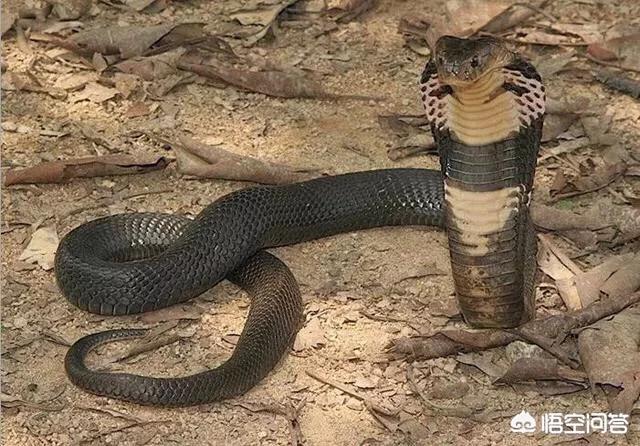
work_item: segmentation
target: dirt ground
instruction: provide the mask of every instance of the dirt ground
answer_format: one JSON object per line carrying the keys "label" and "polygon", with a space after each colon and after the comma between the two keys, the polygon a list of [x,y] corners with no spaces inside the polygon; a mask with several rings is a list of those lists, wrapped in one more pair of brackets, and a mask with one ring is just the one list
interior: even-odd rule
{"label": "dirt ground", "polygon": [[[195,179],[179,174],[173,162],[168,168],[145,174],[77,179],[60,184],[18,185],[2,190],[2,345],[3,443],[9,445],[119,444],[124,445],[282,445],[300,441],[308,445],[515,445],[558,444],[640,444],[638,426],[627,436],[608,435],[579,439],[569,436],[510,433],[510,418],[523,409],[538,416],[546,412],[578,413],[607,411],[605,394],[587,389],[569,394],[546,395],[532,387],[494,385],[486,373],[453,357],[420,361],[389,357],[384,348],[397,337],[432,333],[445,326],[462,326],[456,310],[445,233],[433,228],[384,228],[347,234],[271,251],[287,263],[301,284],[307,320],[295,350],[259,385],[244,396],[223,403],[180,409],[145,407],[90,395],[69,384],[62,365],[67,345],[85,334],[112,328],[170,325],[180,340],[117,364],[117,368],[148,375],[177,376],[212,368],[227,357],[247,315],[248,298],[225,282],[189,303],[151,315],[110,318],[90,314],[70,305],[57,289],[53,272],[19,258],[37,227],[53,227],[60,237],[81,223],[113,213],[153,211],[195,215],[212,200],[248,184],[234,181]],[[115,153],[174,157],[172,150],[138,130],[152,128],[169,141],[184,132],[207,143],[220,142],[236,153],[333,174],[390,167],[438,167],[435,155],[390,160],[386,150],[397,145],[399,137],[377,123],[379,114],[422,114],[416,83],[426,58],[410,50],[397,28],[401,18],[421,13],[442,14],[445,2],[383,1],[353,22],[336,24],[321,13],[281,22],[275,41],[262,41],[251,47],[233,44],[239,54],[271,59],[281,65],[294,65],[319,77],[329,92],[379,98],[367,100],[284,99],[196,82],[181,86],[162,97],[118,96],[100,103],[26,91],[2,91],[3,168],[24,167],[47,161]],[[610,118],[608,131],[637,162],[640,106],[631,96],[613,92],[590,79],[570,71],[547,80],[549,96],[587,95],[593,109]],[[163,13],[126,12],[97,1],[94,17],[82,19],[87,28],[109,25],[205,22],[211,31],[228,28],[230,13],[244,6],[242,1],[174,1]],[[2,59],[8,72],[29,72],[44,85],[54,85],[59,77],[88,69],[47,55],[53,45],[32,41],[27,50],[12,33],[2,41]],[[612,2],[560,0],[544,10],[566,22],[592,22],[608,27],[640,14],[640,7],[632,0]],[[560,206],[580,212],[600,203],[613,211],[632,206],[618,199],[624,187],[639,196],[638,178],[625,176],[596,192],[561,201]],[[554,234],[550,235],[586,270],[614,254],[638,251],[638,240],[614,247],[600,246],[587,252]],[[547,203],[558,162],[539,166],[534,199]],[[539,288],[538,316],[567,311],[558,295]],[[406,376],[410,366],[420,387],[440,408],[452,408],[472,416],[447,416],[447,411],[425,406]],[[503,359],[522,346],[515,345],[485,353],[488,363]],[[580,156],[600,159],[611,152],[593,144],[578,151]],[[126,114],[135,101],[155,107],[143,117]],[[119,345],[98,350],[94,364],[126,347]],[[557,48],[522,47],[529,56],[551,55]],[[307,370],[351,390],[352,395],[308,375]],[[79,128],[89,128],[112,147],[87,137]],[[386,416],[368,409],[371,404],[390,409]],[[4,9],[15,10],[24,2],[5,1]],[[590,62],[580,57],[577,63],[584,68]]]}

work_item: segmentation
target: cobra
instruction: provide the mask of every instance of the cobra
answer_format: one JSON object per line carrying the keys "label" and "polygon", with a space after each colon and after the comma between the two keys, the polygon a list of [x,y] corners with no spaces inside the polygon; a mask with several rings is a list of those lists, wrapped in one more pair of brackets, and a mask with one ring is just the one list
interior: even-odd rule
{"label": "cobra", "polygon": [[528,212],[544,114],[544,85],[533,66],[493,38],[464,39],[446,36],[440,38],[421,78],[422,100],[440,155],[441,171],[421,169],[388,169],[325,177],[291,185],[252,187],[223,196],[203,210],[194,220],[167,214],[125,214],[106,217],[83,224],[65,235],[56,254],[55,271],[60,290],[73,305],[98,314],[122,315],[154,310],[194,298],[226,278],[246,289],[252,299],[246,323],[231,357],[219,367],[191,376],[164,378],[89,370],[83,361],[89,351],[104,342],[142,336],[147,330],[113,330],[89,335],[77,341],[66,354],[65,369],[72,383],[92,393],[142,404],[170,406],[196,405],[238,396],[254,386],[271,371],[288,349],[303,321],[303,307],[298,285],[286,265],[264,250],[345,232],[383,226],[406,225],[444,226],[447,232],[455,289],[465,321],[473,327],[515,327],[532,316],[536,239]]}

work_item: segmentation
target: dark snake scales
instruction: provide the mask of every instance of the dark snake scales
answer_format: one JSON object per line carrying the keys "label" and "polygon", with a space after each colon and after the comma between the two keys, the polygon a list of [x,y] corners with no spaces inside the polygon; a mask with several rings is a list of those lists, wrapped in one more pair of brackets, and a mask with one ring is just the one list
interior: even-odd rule
{"label": "dark snake scales", "polygon": [[147,330],[113,330],[82,337],[68,351],[64,364],[71,382],[92,393],[143,404],[181,406],[213,402],[245,393],[269,373],[288,349],[302,323],[302,301],[296,281],[286,265],[263,250],[355,230],[394,225],[444,225],[447,229],[456,292],[466,322],[475,327],[514,327],[531,315],[535,246],[535,238],[528,211],[544,110],[544,89],[535,68],[493,39],[459,39],[445,36],[436,43],[435,56],[425,67],[421,88],[426,112],[440,153],[441,171],[414,169],[388,169],[326,177],[290,185],[255,187],[234,192],[215,201],[193,220],[166,214],[123,214],[98,219],[79,226],[64,237],[56,253],[55,269],[58,285],[71,303],[91,312],[112,315],[132,314],[162,308],[193,298],[226,278],[244,288],[251,297],[250,312],[233,354],[222,366],[198,374],[177,378],[156,378],[123,373],[96,372],[85,367],[84,358],[91,349],[105,342],[142,336]]}

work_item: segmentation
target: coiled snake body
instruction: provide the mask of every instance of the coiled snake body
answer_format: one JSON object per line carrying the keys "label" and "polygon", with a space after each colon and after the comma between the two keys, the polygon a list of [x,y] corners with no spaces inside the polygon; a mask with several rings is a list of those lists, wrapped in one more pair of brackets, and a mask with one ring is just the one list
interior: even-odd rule
{"label": "coiled snake body", "polygon": [[249,188],[227,195],[203,210],[194,220],[163,214],[130,214],[110,216],[81,225],[63,238],[56,255],[55,270],[58,284],[69,301],[83,309],[99,314],[124,315],[159,309],[197,296],[226,277],[247,290],[252,300],[245,326],[231,358],[218,368],[181,378],[160,378],[89,370],[84,364],[85,355],[100,343],[144,335],[145,330],[113,330],[86,336],[71,346],[64,363],[71,382],[90,392],[137,403],[172,406],[200,404],[241,395],[260,381],[279,361],[299,329],[302,318],[302,303],[297,283],[285,265],[262,248],[286,245],[348,231],[391,225],[444,225],[447,230],[456,292],[465,320],[474,327],[514,327],[531,315],[535,250],[535,239],[528,210],[544,110],[544,88],[534,68],[495,40],[441,37],[423,74],[421,85],[423,103],[440,153],[442,172],[419,169],[390,169],[326,177],[292,185]]}

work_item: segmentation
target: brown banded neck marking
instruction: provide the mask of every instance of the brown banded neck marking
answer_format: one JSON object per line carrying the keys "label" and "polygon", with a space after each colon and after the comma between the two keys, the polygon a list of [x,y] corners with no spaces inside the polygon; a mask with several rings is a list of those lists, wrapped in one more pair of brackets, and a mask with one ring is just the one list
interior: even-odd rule
{"label": "brown banded neck marking", "polygon": [[[449,129],[454,138],[467,145],[484,145],[507,139],[520,131],[521,127],[529,125],[544,114],[545,104],[545,93],[541,81],[527,77],[518,71],[504,68],[492,71],[471,85],[460,87],[453,86],[450,94],[441,94],[444,86],[439,82],[437,74],[431,75],[422,85],[424,105],[429,123],[440,130]],[[523,93],[519,95],[505,88],[505,84],[516,85]]]}
{"label": "brown banded neck marking", "polygon": [[451,216],[451,221],[459,232],[459,238],[464,246],[465,254],[472,256],[483,256],[489,253],[490,235],[495,234],[503,230],[509,221],[518,211],[519,204],[521,200],[522,188],[517,186],[493,191],[476,192],[460,189],[450,184],[445,179],[445,202]]}

